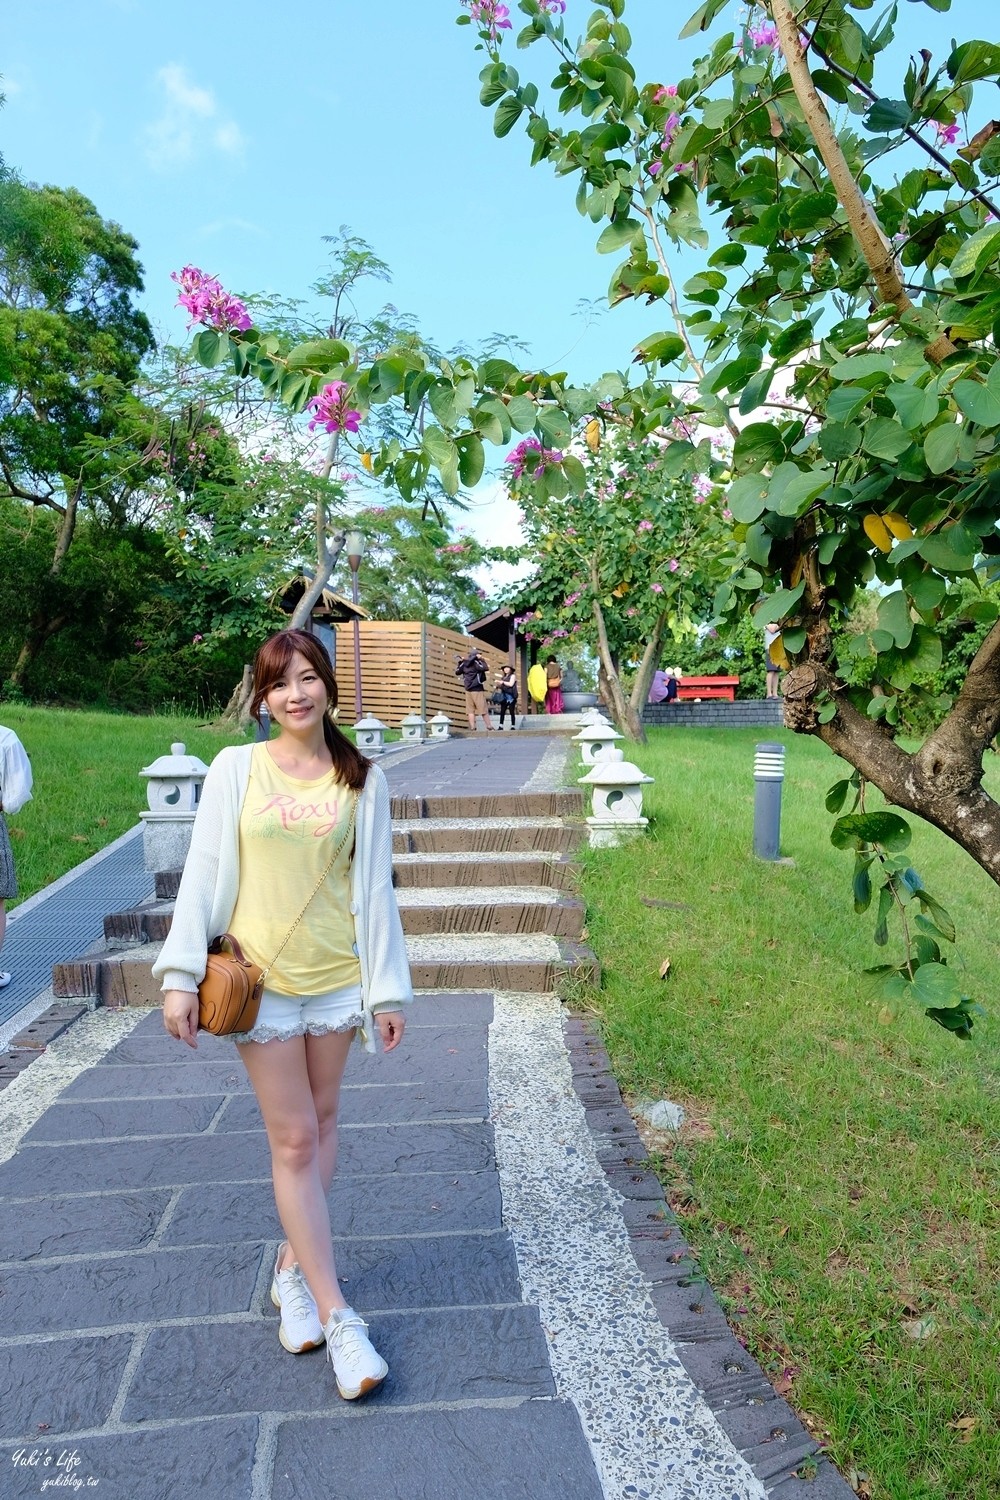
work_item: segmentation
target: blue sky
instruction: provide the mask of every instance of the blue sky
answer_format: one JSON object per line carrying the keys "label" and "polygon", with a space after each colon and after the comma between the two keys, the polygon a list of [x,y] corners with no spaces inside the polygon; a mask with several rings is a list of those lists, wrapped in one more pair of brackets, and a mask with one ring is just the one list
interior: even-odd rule
{"label": "blue sky", "polygon": [[[480,55],[472,28],[456,26],[457,0],[368,0],[288,9],[260,1],[48,0],[7,7],[0,51],[6,106],[0,114],[0,152],[26,180],[76,186],[138,239],[146,274],[145,304],[161,336],[183,340],[186,317],[175,308],[170,271],[192,261],[240,291],[269,290],[302,297],[325,264],[321,237],[347,225],[392,266],[394,283],[384,294],[443,347],[476,342],[499,330],[528,343],[527,361],[586,380],[628,364],[640,336],[669,325],[662,309],[627,306],[608,312],[604,294],[616,257],[595,254],[598,227],[577,215],[574,179],[558,180],[546,164],[530,169],[528,143],[519,127],[504,141],[493,137],[490,112],[478,105]],[[636,41],[633,57],[641,81],[670,82],[706,40],[675,41],[697,0],[630,0],[625,14]],[[976,34],[971,0],[944,18],[903,0],[898,51],[926,44],[945,52],[949,33]],[[546,83],[554,69],[540,47],[510,56],[523,75]],[[490,504],[474,526],[487,539],[510,540],[510,515]],[[568,0],[568,30],[584,25],[592,7],[588,0]],[[589,300],[599,315],[588,322],[578,309]]]}

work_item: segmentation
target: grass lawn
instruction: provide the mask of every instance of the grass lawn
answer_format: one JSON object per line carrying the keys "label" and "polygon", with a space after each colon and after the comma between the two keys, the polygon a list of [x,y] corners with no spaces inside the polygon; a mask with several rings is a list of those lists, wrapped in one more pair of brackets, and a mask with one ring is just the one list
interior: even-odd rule
{"label": "grass lawn", "polygon": [[[955,918],[970,991],[987,1008],[969,1044],[956,1041],[918,1012],[888,1014],[860,971],[899,949],[877,950],[871,940],[874,912],[855,917],[849,889],[854,858],[831,847],[823,793],[846,770],[821,743],[782,732],[658,730],[629,756],[657,779],[647,790],[648,836],[617,850],[586,851],[584,880],[590,942],[604,963],[604,988],[585,997],[597,1011],[622,1090],[680,1101],[690,1120],[676,1138],[659,1135],[649,1149],[668,1196],[737,1330],[863,1495],[896,1500],[949,1500],[1000,1496],[1000,1221],[1000,1008],[995,996],[996,928],[1000,892],[967,857],[935,830],[914,823],[913,864]],[[752,858],[753,745],[778,737],[787,744],[782,849],[795,866],[765,864]],[[642,896],[682,904],[681,910],[647,906]],[[991,763],[988,781],[1000,793],[1000,766]],[[666,956],[672,975],[658,978]]]}
{"label": "grass lawn", "polygon": [[209,764],[222,745],[244,742],[244,735],[223,732],[192,719],[169,716],[146,717],[32,707],[5,703],[0,706],[0,721],[17,732],[31,759],[34,779],[33,799],[20,813],[8,819],[22,900],[28,897],[134,826],[146,804],[146,782],[138,771],[169,751],[172,742],[183,741],[187,751]]}

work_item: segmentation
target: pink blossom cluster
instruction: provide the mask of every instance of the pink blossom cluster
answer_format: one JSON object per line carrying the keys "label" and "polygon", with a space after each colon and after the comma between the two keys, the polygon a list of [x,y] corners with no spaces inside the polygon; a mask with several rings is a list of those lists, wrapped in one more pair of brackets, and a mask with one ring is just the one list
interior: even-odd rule
{"label": "pink blossom cluster", "polygon": [[509,7],[495,0],[463,0],[463,3],[468,3],[471,19],[479,23],[488,33],[492,40],[496,40],[500,31],[511,28],[512,23],[509,18]]}
{"label": "pink blossom cluster", "polygon": [[706,475],[699,474],[694,476],[692,483],[692,487],[695,503],[701,504],[705,502],[713,490],[713,485],[710,479]]}
{"label": "pink blossom cluster", "polygon": [[663,585],[658,582],[653,582],[650,587],[652,592],[657,593],[663,593]]}
{"label": "pink blossom cluster", "polygon": [[176,302],[190,313],[188,328],[198,323],[224,331],[243,332],[251,328],[252,322],[242,301],[224,290],[219,281],[189,264],[179,272],[171,272],[171,279],[181,287]]}
{"label": "pink blossom cluster", "polygon": [[540,10],[549,14],[561,14],[565,13],[566,7],[566,0],[538,0]]}
{"label": "pink blossom cluster", "polygon": [[946,124],[939,122],[935,122],[938,144],[945,145],[953,145],[959,136],[959,127],[957,123]]}
{"label": "pink blossom cluster", "polygon": [[546,466],[560,464],[563,459],[562,451],[545,449],[535,437],[526,437],[506,457],[504,462],[512,468],[512,478],[517,479],[526,473],[532,478],[537,477]]}
{"label": "pink blossom cluster", "polygon": [[654,528],[653,522],[648,519],[642,519],[637,526],[637,533],[652,531]]}
{"label": "pink blossom cluster", "polygon": [[662,103],[665,99],[676,97],[678,92],[677,85],[673,84],[663,86],[658,86],[654,91],[652,98],[653,103]]}
{"label": "pink blossom cluster", "polygon": [[453,554],[457,555],[462,554],[467,551],[467,543],[463,542],[457,542],[443,546],[439,550],[445,554]]}
{"label": "pink blossom cluster", "polygon": [[350,391],[348,385],[342,381],[333,381],[324,386],[323,390],[307,404],[307,408],[315,414],[309,424],[310,432],[321,426],[330,434],[344,430],[355,434],[359,429],[362,414],[348,406]]}
{"label": "pink blossom cluster", "polygon": [[671,573],[678,571],[680,565],[677,558],[671,558],[668,562],[668,568]]}
{"label": "pink blossom cluster", "polygon": [[582,591],[578,591],[568,596],[563,603],[563,608],[569,608],[576,604],[581,597]]}
{"label": "pink blossom cluster", "polygon": [[778,30],[772,21],[765,21],[749,28],[750,37],[756,47],[775,47],[778,42]]}

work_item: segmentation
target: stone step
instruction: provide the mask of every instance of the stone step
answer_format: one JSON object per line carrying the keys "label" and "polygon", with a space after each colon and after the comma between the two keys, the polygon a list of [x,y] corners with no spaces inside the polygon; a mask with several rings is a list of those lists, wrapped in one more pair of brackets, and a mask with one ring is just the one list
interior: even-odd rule
{"label": "stone step", "polygon": [[[521,888],[497,887],[410,887],[396,892],[404,931],[407,935],[472,933],[499,935],[541,933],[564,937],[579,937],[584,927],[585,904],[577,898],[549,888],[526,886]],[[504,945],[485,944],[489,949]]]}
{"label": "stone step", "polygon": [[539,852],[570,853],[579,847],[586,835],[586,825],[582,823],[564,823],[557,817],[531,819],[492,818],[475,820],[449,819],[424,819],[402,820],[393,827],[393,854]]}
{"label": "stone step", "polygon": [[397,890],[402,891],[412,887],[541,886],[562,890],[574,890],[579,876],[579,866],[567,852],[543,851],[511,855],[505,852],[396,854],[393,861]]}
{"label": "stone step", "polygon": [[481,819],[490,818],[584,817],[584,794],[576,790],[561,791],[455,795],[395,796],[391,797],[391,813],[394,820],[457,818]]}
{"label": "stone step", "polygon": [[[567,980],[600,983],[600,966],[592,951],[570,938],[531,933],[506,936],[501,945],[485,945],[481,933],[450,933],[408,936],[407,945],[412,983],[417,989],[498,990],[543,993],[558,990]],[[114,952],[102,948],[53,966],[53,996],[58,999],[89,998],[111,1007],[160,1005],[161,997],[158,983],[149,972],[160,945],[151,943]],[[489,957],[491,947],[499,956]]]}
{"label": "stone step", "polygon": [[[439,882],[402,887],[397,894],[404,933],[417,934],[463,932],[490,934],[507,934],[540,932],[569,937],[579,937],[584,923],[584,904],[575,897],[543,884],[456,885]],[[104,919],[105,944],[111,952],[164,941],[171,926],[173,902],[152,900],[124,912],[109,914]]]}

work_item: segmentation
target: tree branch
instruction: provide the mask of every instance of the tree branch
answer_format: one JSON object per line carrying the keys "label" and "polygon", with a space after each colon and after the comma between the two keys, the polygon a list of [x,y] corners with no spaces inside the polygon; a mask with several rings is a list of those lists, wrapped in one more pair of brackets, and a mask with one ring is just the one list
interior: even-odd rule
{"label": "tree branch", "polygon": [[[904,287],[894,249],[879,223],[871,204],[861,191],[846,160],[827,110],[815,87],[800,40],[798,23],[786,0],[768,0],[792,85],[820,155],[826,167],[853,234],[870,269],[881,301],[894,307],[900,319],[914,308]],[[927,347],[927,357],[937,363],[956,351],[956,346],[943,333]]]}

